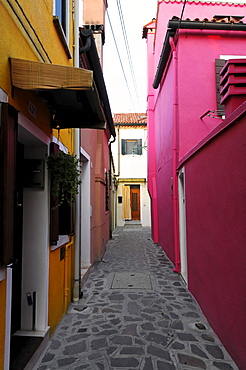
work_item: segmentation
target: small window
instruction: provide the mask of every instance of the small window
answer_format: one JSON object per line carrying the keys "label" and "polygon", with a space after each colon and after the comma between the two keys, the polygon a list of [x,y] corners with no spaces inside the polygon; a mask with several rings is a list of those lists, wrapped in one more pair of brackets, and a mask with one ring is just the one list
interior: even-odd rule
{"label": "small window", "polygon": [[59,19],[65,35],[68,36],[67,34],[68,28],[68,13],[67,4],[67,0],[55,0],[55,15],[58,16]]}
{"label": "small window", "polygon": [[122,155],[130,154],[133,155],[141,155],[142,153],[142,139],[123,139],[121,140],[122,150]]}
{"label": "small window", "polygon": [[121,204],[122,202],[122,196],[118,196],[118,203]]}

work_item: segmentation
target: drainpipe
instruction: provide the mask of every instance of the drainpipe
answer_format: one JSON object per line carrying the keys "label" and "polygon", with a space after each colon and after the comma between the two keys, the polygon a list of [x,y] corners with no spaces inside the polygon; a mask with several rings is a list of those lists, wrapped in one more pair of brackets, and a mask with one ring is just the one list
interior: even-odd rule
{"label": "drainpipe", "polygon": [[179,273],[181,272],[180,265],[180,257],[179,234],[179,224],[178,201],[178,175],[177,171],[178,149],[178,137],[177,133],[178,129],[178,99],[177,92],[178,88],[177,81],[177,51],[172,37],[170,36],[169,41],[173,55],[174,71],[174,82],[173,87],[174,85],[173,108],[173,200],[174,222],[174,237],[175,259],[175,266],[174,271]]}
{"label": "drainpipe", "polygon": [[117,129],[118,145],[118,175],[117,175],[119,178],[120,174],[120,145],[121,147],[120,143],[121,145],[120,140],[120,129],[119,131],[120,126],[118,124]]}
{"label": "drainpipe", "polygon": [[[74,302],[78,302],[80,294],[80,215],[80,196],[81,198],[80,187],[79,192],[75,198],[75,229],[74,252],[74,277],[73,300]],[[74,3],[74,66],[79,68],[79,0],[75,0]],[[74,130],[74,156],[75,154],[79,160],[80,156],[80,129],[76,128]]]}

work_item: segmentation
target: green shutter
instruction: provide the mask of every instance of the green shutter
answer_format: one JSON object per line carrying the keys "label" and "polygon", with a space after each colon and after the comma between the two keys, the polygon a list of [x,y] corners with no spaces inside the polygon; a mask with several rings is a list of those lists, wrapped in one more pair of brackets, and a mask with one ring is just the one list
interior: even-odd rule
{"label": "green shutter", "polygon": [[121,154],[124,155],[125,155],[125,139],[121,139]]}
{"label": "green shutter", "polygon": [[142,154],[142,139],[138,139],[137,144],[138,147],[137,154],[140,155]]}

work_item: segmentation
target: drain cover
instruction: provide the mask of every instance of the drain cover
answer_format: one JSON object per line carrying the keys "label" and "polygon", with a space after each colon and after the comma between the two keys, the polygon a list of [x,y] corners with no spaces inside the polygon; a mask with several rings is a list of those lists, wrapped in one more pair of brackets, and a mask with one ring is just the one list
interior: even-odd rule
{"label": "drain cover", "polygon": [[153,289],[153,285],[151,279],[151,275],[143,273],[133,273],[128,272],[124,273],[115,273],[112,282],[111,289],[138,289],[151,290]]}

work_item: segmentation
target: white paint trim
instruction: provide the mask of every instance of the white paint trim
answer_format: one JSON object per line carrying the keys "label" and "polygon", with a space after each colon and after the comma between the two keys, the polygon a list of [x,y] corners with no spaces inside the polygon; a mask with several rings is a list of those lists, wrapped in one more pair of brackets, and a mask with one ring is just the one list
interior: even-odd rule
{"label": "white paint trim", "polygon": [[11,316],[12,296],[12,267],[7,267],[7,272],[6,293],[6,307],[5,328],[5,338],[4,359],[4,370],[9,370],[10,360],[10,348],[11,328]]}
{"label": "white paint trim", "polygon": [[81,234],[80,238],[81,242],[81,273],[83,273],[82,270],[83,270],[91,265],[91,239],[90,235],[91,221],[91,211],[92,213],[90,202],[90,168],[91,170],[90,161],[90,156],[81,147],[81,152],[83,156],[82,161],[84,159],[81,176],[81,200],[80,204],[81,208]]}
{"label": "white paint trim", "polygon": [[62,143],[53,135],[52,138],[52,142],[57,143],[55,144],[59,145],[59,149],[63,152],[67,154],[68,154],[68,148]]}
{"label": "white paint trim", "polygon": [[26,117],[21,113],[19,113],[18,116],[18,124],[24,128],[30,133],[44,143],[44,144],[49,145],[51,141],[49,137],[40,129],[35,125]]}
{"label": "white paint trim", "polygon": [[246,56],[232,55],[220,55],[220,59],[228,60],[231,59],[246,59]]}
{"label": "white paint trim", "polygon": [[180,244],[180,248],[181,270],[181,274],[186,284],[188,284],[188,280],[187,259],[187,253],[186,232],[186,216],[185,195],[185,174],[184,167],[180,170],[179,175],[178,181],[179,201],[179,224]]}
{"label": "white paint trim", "polygon": [[85,157],[89,162],[90,160],[90,155],[81,147],[80,146],[80,151],[83,157]]}
{"label": "white paint trim", "polygon": [[51,250],[53,251],[59,248],[63,245],[69,242],[70,240],[68,235],[59,235],[58,238],[59,238],[57,244],[58,245],[53,245],[51,246]]}

